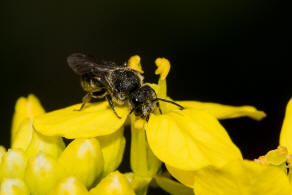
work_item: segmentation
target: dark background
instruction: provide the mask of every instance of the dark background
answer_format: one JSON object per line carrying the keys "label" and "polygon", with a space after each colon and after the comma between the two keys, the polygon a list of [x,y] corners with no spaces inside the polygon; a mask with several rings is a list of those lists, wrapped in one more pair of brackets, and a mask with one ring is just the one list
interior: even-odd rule
{"label": "dark background", "polygon": [[233,105],[251,104],[263,110],[268,114],[267,118],[260,122],[255,121],[245,118],[221,121],[234,141],[240,148],[245,158],[253,159],[276,147],[283,119],[286,104],[292,94],[291,81],[291,73],[287,65],[291,66],[291,33],[288,29],[291,25],[290,10],[282,1],[246,0],[233,1],[229,0],[160,1],[150,0],[144,2],[131,0],[119,1],[39,1],[1,1],[0,63],[1,69],[1,144],[9,147],[10,126],[15,102],[18,97],[33,93],[38,96],[48,111],[70,105],[79,102],[84,94],[79,85],[79,78],[69,68],[66,63],[66,57],[74,52],[86,52],[95,55],[98,59],[115,61],[121,63],[125,61],[133,54],[139,54],[142,58],[142,62],[145,73],[146,81],[156,82],[157,77],[153,76],[155,68],[154,59],[161,56],[168,58],[172,64],[171,72],[168,77],[168,94],[175,99],[209,101]]}

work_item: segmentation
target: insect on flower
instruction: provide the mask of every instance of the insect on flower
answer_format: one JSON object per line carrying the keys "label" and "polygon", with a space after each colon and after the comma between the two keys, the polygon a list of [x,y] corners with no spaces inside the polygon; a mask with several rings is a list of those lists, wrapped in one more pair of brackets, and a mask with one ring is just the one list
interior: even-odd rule
{"label": "insect on flower", "polygon": [[143,77],[138,71],[133,69],[126,65],[119,66],[112,62],[97,63],[93,57],[80,53],[74,53],[67,58],[67,62],[74,72],[81,76],[81,87],[88,93],[83,98],[83,102],[79,110],[83,109],[85,104],[89,102],[93,98],[106,98],[110,106],[117,117],[121,118],[115,110],[113,102],[120,104],[127,102],[130,108],[130,113],[134,112],[134,114],[148,121],[150,113],[154,112],[155,104],[159,109],[160,113],[162,113],[159,105],[159,101],[167,102],[175,105],[184,110],[184,107],[172,101],[157,97],[155,91],[150,86],[143,83]]}

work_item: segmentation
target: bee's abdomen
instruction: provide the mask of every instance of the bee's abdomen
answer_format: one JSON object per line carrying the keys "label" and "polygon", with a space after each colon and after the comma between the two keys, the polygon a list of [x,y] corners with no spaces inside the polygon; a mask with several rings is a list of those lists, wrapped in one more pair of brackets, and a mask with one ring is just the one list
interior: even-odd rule
{"label": "bee's abdomen", "polygon": [[84,90],[88,92],[96,92],[101,91],[104,87],[99,81],[92,76],[88,74],[85,74],[81,76],[81,85]]}

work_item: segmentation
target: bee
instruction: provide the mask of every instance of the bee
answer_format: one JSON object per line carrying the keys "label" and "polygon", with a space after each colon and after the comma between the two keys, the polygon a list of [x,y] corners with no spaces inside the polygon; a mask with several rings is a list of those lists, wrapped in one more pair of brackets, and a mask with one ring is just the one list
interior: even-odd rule
{"label": "bee", "polygon": [[143,76],[137,71],[131,68],[125,63],[124,65],[120,66],[113,62],[107,62],[97,63],[93,57],[80,53],[74,53],[67,58],[68,66],[77,74],[81,76],[81,85],[86,94],[82,100],[82,104],[79,110],[83,109],[86,103],[90,102],[92,98],[105,98],[108,102],[115,115],[119,118],[121,118],[116,111],[114,107],[114,102],[121,105],[127,103],[130,109],[130,113],[134,112],[134,114],[148,121],[150,113],[154,112],[156,105],[162,115],[162,112],[159,105],[159,101],[167,102],[176,105],[181,109],[185,109],[181,105],[169,100],[158,98],[153,88],[143,83]]}

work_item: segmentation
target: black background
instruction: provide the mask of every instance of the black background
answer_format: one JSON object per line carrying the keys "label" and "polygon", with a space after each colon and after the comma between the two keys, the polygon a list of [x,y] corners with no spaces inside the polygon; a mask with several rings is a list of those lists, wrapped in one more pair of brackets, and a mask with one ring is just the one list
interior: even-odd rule
{"label": "black background", "polygon": [[69,68],[66,63],[66,57],[74,52],[85,52],[95,55],[98,59],[115,61],[121,63],[125,61],[133,54],[141,55],[146,81],[154,82],[158,78],[153,74],[155,69],[154,61],[156,57],[165,57],[169,59],[172,65],[168,80],[168,93],[173,99],[209,101],[233,105],[240,105],[249,104],[265,111],[269,116],[260,122],[255,121],[245,118],[221,121],[234,141],[240,148],[245,158],[252,159],[264,154],[277,146],[286,104],[292,94],[291,79],[291,73],[287,65],[291,66],[291,32],[288,28],[291,24],[290,11],[282,1],[246,0],[234,1],[230,0],[160,1],[136,1],[132,0],[118,1],[38,1],[1,1],[0,63],[1,69],[1,144],[9,147],[10,126],[15,102],[18,97],[33,93],[39,97],[47,111],[67,106],[79,102],[84,94],[79,85],[79,78]]}

